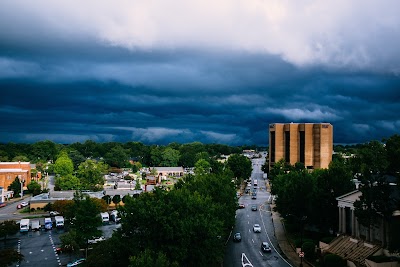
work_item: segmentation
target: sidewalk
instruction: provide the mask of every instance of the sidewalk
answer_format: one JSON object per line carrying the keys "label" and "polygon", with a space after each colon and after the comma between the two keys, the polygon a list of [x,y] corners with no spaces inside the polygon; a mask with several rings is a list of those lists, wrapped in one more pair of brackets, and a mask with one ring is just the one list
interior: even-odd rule
{"label": "sidewalk", "polygon": [[[289,241],[287,236],[285,227],[282,219],[279,213],[274,211],[275,204],[270,204],[271,213],[272,221],[274,226],[275,236],[277,240],[279,246],[277,249],[281,256],[285,258],[293,267],[298,267],[302,263],[303,267],[314,267],[303,259],[302,262],[296,251],[296,249]],[[268,192],[270,192],[270,187],[268,182],[266,182],[266,187]]]}
{"label": "sidewalk", "polygon": [[[274,227],[275,233],[276,238],[279,245],[278,251],[282,254],[293,267],[297,267],[301,265],[301,260],[299,256],[296,252],[295,249],[289,241],[287,237],[285,228],[281,217],[279,213],[278,212],[274,212],[273,209],[274,205],[272,203],[271,206],[271,214]],[[303,262],[303,267],[313,267],[313,266],[309,264],[303,259],[302,264]]]}

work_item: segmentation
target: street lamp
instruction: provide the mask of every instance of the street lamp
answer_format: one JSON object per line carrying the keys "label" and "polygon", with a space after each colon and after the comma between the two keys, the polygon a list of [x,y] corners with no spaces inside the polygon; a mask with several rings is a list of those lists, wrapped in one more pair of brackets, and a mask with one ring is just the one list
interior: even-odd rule
{"label": "street lamp", "polygon": [[300,250],[299,256],[301,261],[300,262],[300,267],[303,267],[303,261],[304,253],[302,249],[303,243],[303,238],[304,226],[304,222],[307,218],[307,216],[303,216],[301,219],[301,228],[302,226],[301,233]]}
{"label": "street lamp", "polygon": [[23,196],[23,186],[24,180],[20,179],[22,178],[21,175],[18,175],[18,178],[21,186],[21,190],[20,194],[21,200]]}

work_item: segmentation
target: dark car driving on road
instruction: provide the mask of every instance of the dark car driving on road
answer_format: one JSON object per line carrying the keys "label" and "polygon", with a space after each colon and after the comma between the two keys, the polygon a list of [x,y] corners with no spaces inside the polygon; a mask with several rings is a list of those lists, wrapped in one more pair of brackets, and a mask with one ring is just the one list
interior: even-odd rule
{"label": "dark car driving on road", "polygon": [[238,232],[234,234],[233,239],[234,242],[240,242],[241,240],[241,236],[240,232]]}
{"label": "dark car driving on road", "polygon": [[269,242],[262,242],[261,246],[261,250],[264,252],[271,252],[271,248],[268,243]]}

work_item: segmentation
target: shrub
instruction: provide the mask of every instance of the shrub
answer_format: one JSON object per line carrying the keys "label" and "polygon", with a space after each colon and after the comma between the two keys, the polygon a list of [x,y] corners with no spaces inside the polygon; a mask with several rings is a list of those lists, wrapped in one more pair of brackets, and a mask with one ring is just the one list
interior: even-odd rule
{"label": "shrub", "polygon": [[369,256],[367,259],[372,261],[378,263],[388,262],[395,261],[395,259],[393,259],[390,257],[388,257],[384,255],[379,255],[375,256]]}
{"label": "shrub", "polygon": [[327,244],[328,244],[336,237],[332,236],[329,236],[321,238],[321,241]]}
{"label": "shrub", "polygon": [[344,259],[343,259],[339,256],[335,254],[328,254],[324,256],[324,266],[327,267],[345,267],[346,265],[346,263]]}
{"label": "shrub", "polygon": [[314,242],[306,241],[308,242],[304,242],[302,246],[302,250],[305,254],[305,257],[308,259],[314,259],[315,257],[315,246]]}
{"label": "shrub", "polygon": [[313,240],[305,238],[301,239],[300,237],[300,239],[296,239],[295,241],[295,245],[298,249],[299,248],[303,245],[302,244],[309,242],[313,243],[314,244]]}

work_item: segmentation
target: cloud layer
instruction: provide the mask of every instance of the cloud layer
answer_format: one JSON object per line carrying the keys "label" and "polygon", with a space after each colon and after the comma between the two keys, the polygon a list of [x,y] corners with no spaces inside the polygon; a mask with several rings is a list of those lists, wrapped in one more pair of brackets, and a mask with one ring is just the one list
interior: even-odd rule
{"label": "cloud layer", "polygon": [[194,141],[224,143],[233,145],[248,144],[264,145],[268,143],[268,124],[276,122],[329,122],[334,125],[334,143],[353,143],[385,138],[399,132],[400,126],[400,20],[397,12],[400,8],[398,1],[283,1],[262,0],[230,1],[117,1],[34,1],[15,0],[0,2],[0,123],[5,126],[0,129],[0,142],[34,142],[45,139],[63,143],[80,142],[90,139],[98,142],[135,140],[150,143],[189,142]]}

